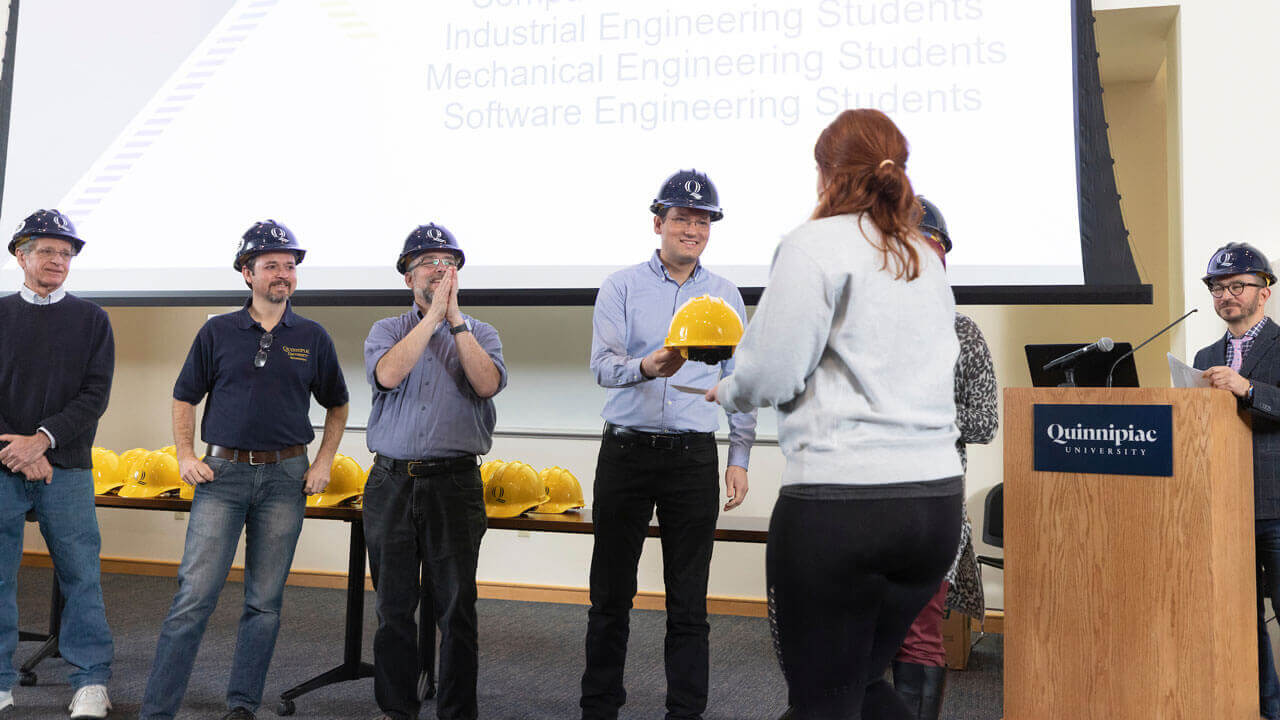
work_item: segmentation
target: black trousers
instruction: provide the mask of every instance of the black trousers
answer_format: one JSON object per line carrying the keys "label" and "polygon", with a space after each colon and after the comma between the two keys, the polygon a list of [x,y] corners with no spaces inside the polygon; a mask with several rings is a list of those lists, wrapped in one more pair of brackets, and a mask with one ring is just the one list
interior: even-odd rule
{"label": "black trousers", "polygon": [[375,699],[384,713],[397,720],[416,720],[419,708],[417,686],[419,674],[418,629],[413,615],[420,598],[420,574],[428,579],[441,634],[437,716],[443,720],[474,720],[477,716],[478,639],[476,573],[479,549],[486,527],[481,481],[477,467],[416,478],[375,465],[365,486],[363,517],[375,593],[378,625],[374,638]]}
{"label": "black trousers", "polygon": [[629,630],[629,614],[637,588],[637,565],[655,505],[661,530],[667,617],[665,648],[668,719],[700,718],[706,706],[709,677],[709,627],[706,609],[706,592],[719,503],[718,457],[714,439],[709,435],[671,449],[656,449],[606,436],[601,443],[595,479],[593,509],[594,545],[590,575],[590,607],[585,645],[586,667],[581,683],[583,719],[615,719],[626,698],[623,677]]}
{"label": "black trousers", "polygon": [[789,498],[785,489],[774,507],[770,525],[766,561],[771,618],[790,701],[797,720],[910,720],[914,718],[883,676],[916,616],[932,597],[950,566],[959,541],[962,493],[939,497],[867,499]]}

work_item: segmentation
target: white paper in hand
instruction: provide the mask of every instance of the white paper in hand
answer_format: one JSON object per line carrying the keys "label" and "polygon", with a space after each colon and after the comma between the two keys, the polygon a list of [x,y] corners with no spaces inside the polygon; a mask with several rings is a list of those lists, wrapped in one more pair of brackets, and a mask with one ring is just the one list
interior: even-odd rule
{"label": "white paper in hand", "polygon": [[1167,353],[1172,382],[1172,386],[1176,388],[1206,388],[1211,386],[1210,382],[1202,376],[1202,371],[1188,365],[1171,353]]}

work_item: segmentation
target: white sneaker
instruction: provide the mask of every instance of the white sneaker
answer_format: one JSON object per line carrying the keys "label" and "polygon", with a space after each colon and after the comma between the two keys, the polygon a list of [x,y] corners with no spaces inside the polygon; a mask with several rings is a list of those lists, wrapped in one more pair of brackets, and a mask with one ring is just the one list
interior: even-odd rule
{"label": "white sneaker", "polygon": [[106,718],[112,707],[108,695],[106,687],[102,685],[88,685],[77,690],[69,706],[71,720],[95,720]]}
{"label": "white sneaker", "polygon": [[14,710],[14,701],[12,691],[7,690],[5,691],[0,691],[0,714],[6,714]]}

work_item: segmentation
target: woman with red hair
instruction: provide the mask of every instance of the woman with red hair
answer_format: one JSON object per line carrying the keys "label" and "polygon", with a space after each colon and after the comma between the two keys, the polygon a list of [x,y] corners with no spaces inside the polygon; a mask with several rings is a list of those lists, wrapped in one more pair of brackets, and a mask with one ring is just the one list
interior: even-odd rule
{"label": "woman with red hair", "polygon": [[707,394],[733,412],[771,405],[779,411],[779,443],[786,460],[780,495],[771,516],[766,562],[771,621],[795,719],[853,718],[906,720],[913,716],[883,676],[912,622],[934,594],[952,562],[959,539],[963,489],[956,440],[953,370],[958,354],[953,297],[940,260],[917,229],[921,210],[905,171],[909,146],[897,127],[881,111],[846,110],[822,132],[815,147],[819,178],[817,206],[811,219],[784,237],[775,253],[769,283],[736,354],[736,371]]}

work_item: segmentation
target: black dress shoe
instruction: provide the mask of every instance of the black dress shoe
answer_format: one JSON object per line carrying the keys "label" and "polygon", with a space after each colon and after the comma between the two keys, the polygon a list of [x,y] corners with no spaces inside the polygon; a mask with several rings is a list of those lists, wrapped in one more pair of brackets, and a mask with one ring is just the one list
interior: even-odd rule
{"label": "black dress shoe", "polygon": [[254,713],[242,707],[236,707],[223,716],[222,720],[256,720],[256,717]]}

